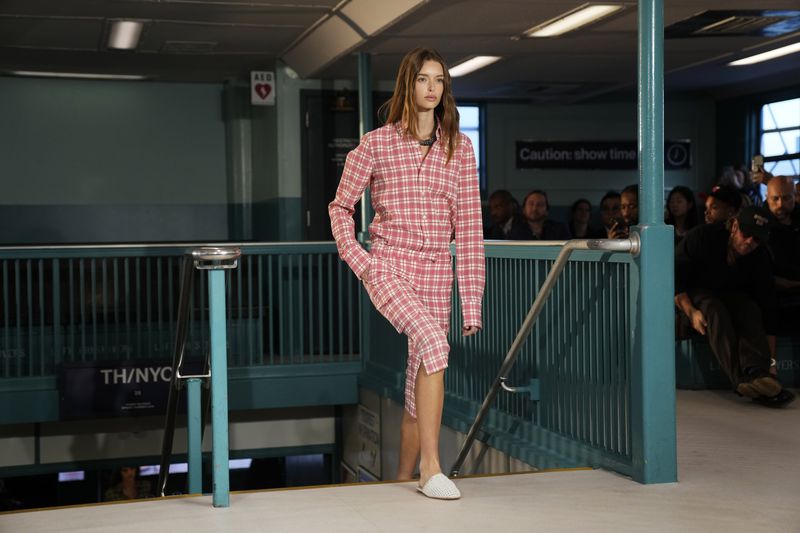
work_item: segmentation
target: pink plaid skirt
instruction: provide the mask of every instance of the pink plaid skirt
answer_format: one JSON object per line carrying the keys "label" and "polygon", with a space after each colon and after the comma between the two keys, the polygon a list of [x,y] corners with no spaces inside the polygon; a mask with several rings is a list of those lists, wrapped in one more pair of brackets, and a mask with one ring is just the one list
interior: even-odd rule
{"label": "pink plaid skirt", "polygon": [[451,295],[453,277],[451,257],[448,249],[436,253],[425,253],[374,244],[371,253],[368,281],[365,286],[373,305],[392,325],[399,332],[408,336],[408,358],[405,388],[405,409],[416,419],[415,384],[419,369],[422,365],[428,375],[444,370],[448,365],[449,346],[447,336],[449,326]]}

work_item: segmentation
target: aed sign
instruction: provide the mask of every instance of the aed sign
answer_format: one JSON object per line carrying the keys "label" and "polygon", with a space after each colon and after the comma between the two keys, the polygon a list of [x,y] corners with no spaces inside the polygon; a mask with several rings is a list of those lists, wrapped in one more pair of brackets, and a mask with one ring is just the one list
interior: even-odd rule
{"label": "aed sign", "polygon": [[273,71],[251,71],[251,101],[252,105],[275,105],[275,76]]}

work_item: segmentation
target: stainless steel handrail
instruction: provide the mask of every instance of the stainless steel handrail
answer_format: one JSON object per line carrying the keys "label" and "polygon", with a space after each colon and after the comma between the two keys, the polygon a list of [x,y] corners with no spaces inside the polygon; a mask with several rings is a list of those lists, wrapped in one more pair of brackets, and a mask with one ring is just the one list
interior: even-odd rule
{"label": "stainless steel handrail", "polygon": [[519,351],[529,335],[535,322],[560,275],[564,269],[573,251],[578,250],[595,250],[611,252],[627,252],[637,257],[640,247],[640,241],[637,234],[632,233],[629,239],[599,239],[556,241],[542,241],[527,243],[537,246],[546,246],[561,245],[562,247],[550,271],[545,279],[506,356],[494,381],[481,406],[453,465],[449,474],[453,477],[457,477],[482,425],[484,420],[499,390],[504,387],[507,376],[516,361]]}
{"label": "stainless steel handrail", "polygon": [[162,448],[158,482],[157,487],[157,494],[164,497],[169,470],[169,462],[172,451],[177,410],[179,400],[178,396],[181,380],[179,375],[185,350],[188,327],[189,304],[194,275],[194,268],[191,256],[184,255],[181,271],[181,287],[179,295],[175,344],[174,349],[172,367],[172,375],[167,401],[165,430],[162,440]]}

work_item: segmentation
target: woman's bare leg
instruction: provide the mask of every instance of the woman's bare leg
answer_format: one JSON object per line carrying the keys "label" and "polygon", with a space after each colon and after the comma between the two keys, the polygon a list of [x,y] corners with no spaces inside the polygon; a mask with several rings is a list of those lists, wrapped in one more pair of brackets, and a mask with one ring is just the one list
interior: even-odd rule
{"label": "woman's bare leg", "polygon": [[417,423],[420,457],[420,485],[424,486],[430,477],[442,471],[439,461],[439,440],[444,397],[444,370],[428,375],[425,371],[423,366],[417,374],[415,395],[416,401]]}
{"label": "woman's bare leg", "polygon": [[420,447],[417,419],[413,418],[404,408],[401,426],[401,437],[397,478],[399,480],[412,480],[416,468],[419,457]]}

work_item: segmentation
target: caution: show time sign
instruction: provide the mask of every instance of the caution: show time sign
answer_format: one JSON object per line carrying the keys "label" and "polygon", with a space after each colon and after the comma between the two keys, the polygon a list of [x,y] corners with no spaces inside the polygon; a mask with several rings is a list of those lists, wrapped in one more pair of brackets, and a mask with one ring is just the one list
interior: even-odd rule
{"label": "caution: show time sign", "polygon": [[[577,169],[634,170],[638,168],[637,141],[516,141],[516,169]],[[691,140],[669,140],[665,142],[664,161],[666,170],[691,169]]]}

